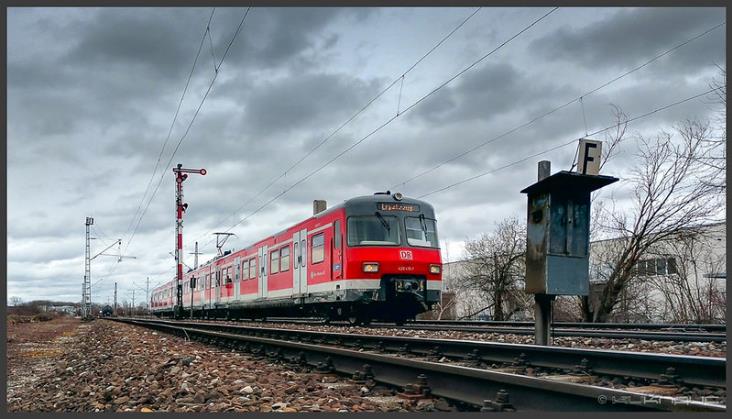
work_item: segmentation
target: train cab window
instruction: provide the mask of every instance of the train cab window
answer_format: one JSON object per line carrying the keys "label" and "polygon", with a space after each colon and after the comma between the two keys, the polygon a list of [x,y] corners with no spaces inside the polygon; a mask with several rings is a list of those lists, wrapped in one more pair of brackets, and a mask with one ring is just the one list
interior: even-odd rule
{"label": "train cab window", "polygon": [[290,249],[289,245],[280,249],[280,272],[284,272],[289,270],[290,262]]}
{"label": "train cab window", "polygon": [[407,239],[409,246],[429,247],[433,247],[435,248],[439,246],[437,237],[435,220],[425,218],[424,216],[418,217],[405,217]]}
{"label": "train cab window", "polygon": [[391,216],[384,216],[377,212],[374,216],[357,216],[349,217],[347,222],[348,236],[348,246],[370,246],[397,245],[401,243],[400,231],[398,218]]}
{"label": "train cab window", "polygon": [[321,233],[313,236],[312,241],[311,258],[312,264],[321,263],[324,259],[324,245],[325,247],[324,233]]}
{"label": "train cab window", "polygon": [[256,258],[250,260],[249,271],[249,278],[252,279],[256,278],[257,274],[256,266]]}
{"label": "train cab window", "polygon": [[232,269],[230,268],[226,268],[224,272],[224,277],[225,284],[229,284],[232,283],[232,277],[231,279],[232,271],[231,273]]}
{"label": "train cab window", "polygon": [[279,251],[277,250],[272,252],[271,251],[270,257],[271,261],[270,266],[270,274],[274,274],[279,272]]}

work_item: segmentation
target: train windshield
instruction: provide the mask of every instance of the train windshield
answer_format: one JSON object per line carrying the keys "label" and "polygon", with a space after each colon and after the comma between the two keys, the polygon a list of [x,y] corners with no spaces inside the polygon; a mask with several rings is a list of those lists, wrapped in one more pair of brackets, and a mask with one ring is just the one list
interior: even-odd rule
{"label": "train windshield", "polygon": [[401,243],[399,223],[397,217],[391,216],[384,216],[377,212],[374,216],[353,216],[348,219],[348,242],[349,246],[388,245],[397,245]]}
{"label": "train windshield", "polygon": [[419,217],[405,217],[407,240],[409,245],[421,247],[439,247],[437,237],[435,220],[427,219],[422,215]]}

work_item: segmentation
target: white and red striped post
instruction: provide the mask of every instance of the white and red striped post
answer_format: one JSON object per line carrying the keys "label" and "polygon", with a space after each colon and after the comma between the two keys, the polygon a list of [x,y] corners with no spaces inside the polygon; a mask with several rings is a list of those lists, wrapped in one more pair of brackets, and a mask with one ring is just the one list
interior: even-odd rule
{"label": "white and red striped post", "polygon": [[183,270],[183,250],[182,217],[188,205],[183,202],[183,191],[182,184],[188,177],[187,173],[196,173],[202,175],[206,174],[206,169],[184,169],[180,163],[173,170],[176,176],[176,215],[175,254],[177,266],[176,273],[176,301],[175,314],[176,318],[182,317],[183,302],[182,298],[183,294],[182,286]]}

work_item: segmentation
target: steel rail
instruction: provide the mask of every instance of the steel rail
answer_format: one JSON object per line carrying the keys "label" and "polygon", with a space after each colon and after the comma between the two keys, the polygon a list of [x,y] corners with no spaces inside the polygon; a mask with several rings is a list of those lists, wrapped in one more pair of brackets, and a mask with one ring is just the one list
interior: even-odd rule
{"label": "steel rail", "polygon": [[[618,339],[634,339],[656,341],[701,342],[724,342],[728,339],[725,333],[692,332],[668,331],[604,330],[576,329],[552,327],[552,335],[556,337],[580,337]],[[412,330],[455,331],[479,333],[499,333],[523,335],[534,335],[534,329],[529,327],[473,326],[468,326],[423,324],[415,325],[408,324],[403,326],[396,326],[401,329]],[[395,326],[379,324],[375,324],[370,327],[387,328]]]}
{"label": "steel rail", "polygon": [[[118,318],[114,320],[197,338],[206,341],[270,356],[277,360],[296,362],[313,366],[324,372],[338,372],[355,376],[371,373],[374,381],[400,387],[415,388],[427,395],[424,385],[428,386],[430,394],[476,406],[483,406],[483,410],[556,411],[633,411],[667,410],[676,411],[726,411],[726,406],[694,401],[679,402],[671,397],[657,396],[553,380],[412,359],[315,344],[254,336],[203,329],[211,324],[198,324],[199,327],[186,326],[181,323],[139,319],[124,319]],[[273,349],[269,354],[267,348]]]}
{"label": "steel rail", "polygon": [[[662,341],[693,342],[723,342],[727,341],[726,326],[722,325],[638,324],[633,327],[625,323],[610,323],[600,324],[567,322],[553,324],[552,333],[554,337],[579,337],[619,339],[632,339]],[[475,333],[499,333],[523,335],[534,335],[533,322],[502,322],[417,320],[398,326],[391,324],[377,322],[367,326],[377,328],[396,328],[410,330],[456,331]],[[324,324],[323,319],[309,318],[266,318],[265,323]],[[328,323],[335,326],[347,325],[343,322]]]}
{"label": "steel rail", "polygon": [[[560,328],[595,329],[616,329],[623,330],[627,329],[638,330],[659,330],[692,331],[726,332],[726,325],[722,324],[692,324],[670,323],[599,323],[577,322],[553,322],[554,326]],[[468,326],[482,326],[489,327],[496,326],[519,327],[534,327],[534,321],[487,321],[465,320],[416,320],[407,324],[421,325],[428,324]]]}
{"label": "steel rail", "polygon": [[495,363],[520,365],[568,371],[580,371],[596,374],[623,377],[632,377],[655,381],[664,382],[670,377],[684,384],[695,386],[726,387],[726,359],[722,358],[589,349],[449,339],[442,339],[326,332],[309,330],[278,328],[269,328],[213,322],[152,320],[144,319],[150,323],[154,323],[203,328],[226,333],[270,337],[277,339],[350,346],[366,349],[377,349],[415,355],[431,356],[435,355],[480,362],[490,365]]}

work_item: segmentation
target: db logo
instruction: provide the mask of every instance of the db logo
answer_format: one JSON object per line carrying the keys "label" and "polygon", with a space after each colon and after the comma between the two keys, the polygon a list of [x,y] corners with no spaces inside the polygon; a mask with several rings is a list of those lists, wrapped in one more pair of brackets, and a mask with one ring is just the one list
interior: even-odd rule
{"label": "db logo", "polygon": [[411,251],[405,250],[401,250],[400,253],[400,259],[405,260],[413,260],[413,255]]}

